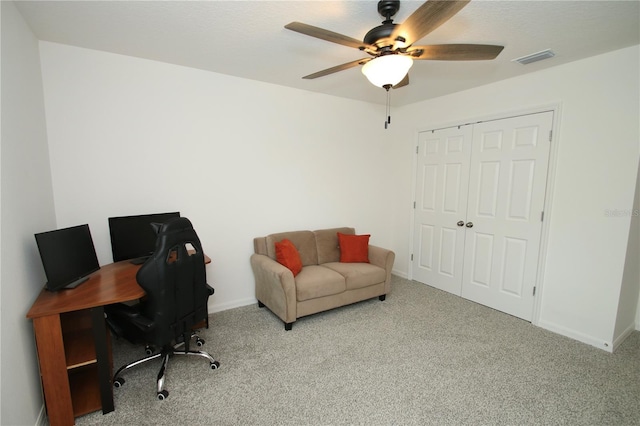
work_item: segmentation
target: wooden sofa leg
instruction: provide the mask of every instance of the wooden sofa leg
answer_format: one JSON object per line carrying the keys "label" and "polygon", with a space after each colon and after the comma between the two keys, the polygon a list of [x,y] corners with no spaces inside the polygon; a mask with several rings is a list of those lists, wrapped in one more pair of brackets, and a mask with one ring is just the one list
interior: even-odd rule
{"label": "wooden sofa leg", "polygon": [[380,295],[379,298],[380,301],[384,301],[386,298],[386,294],[382,294],[384,295]]}
{"label": "wooden sofa leg", "polygon": [[262,302],[258,300],[258,307],[260,308],[264,308],[265,306]]}
{"label": "wooden sofa leg", "polygon": [[290,331],[292,328],[293,323],[285,323],[285,331]]}

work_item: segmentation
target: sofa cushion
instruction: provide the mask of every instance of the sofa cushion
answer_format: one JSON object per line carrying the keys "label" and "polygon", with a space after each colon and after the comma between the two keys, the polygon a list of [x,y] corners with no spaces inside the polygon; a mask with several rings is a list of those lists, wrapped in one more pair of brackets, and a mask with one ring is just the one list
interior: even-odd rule
{"label": "sofa cushion", "polygon": [[304,266],[300,273],[295,278],[297,300],[302,301],[335,294],[340,293],[345,291],[346,285],[344,276],[337,272],[331,269],[316,265]]}
{"label": "sofa cushion", "polygon": [[385,282],[386,278],[386,273],[385,269],[379,267],[368,263],[352,263],[332,262],[321,265],[323,267],[339,273],[346,279],[346,289],[349,290],[365,287]]}
{"label": "sofa cushion", "polygon": [[290,240],[298,250],[303,266],[318,264],[318,260],[315,236],[312,231],[294,231],[290,232],[286,232],[273,234],[266,236],[266,241],[267,255],[276,261],[275,243],[284,239]]}
{"label": "sofa cushion", "polygon": [[276,261],[281,264],[285,266],[292,271],[294,277],[301,271],[302,267],[302,263],[298,251],[293,243],[287,239],[275,243],[276,255]]}
{"label": "sofa cushion", "polygon": [[354,262],[361,263],[359,262],[369,263],[368,252],[370,234],[362,235],[346,235],[338,232],[338,238],[340,249],[340,262]]}
{"label": "sofa cushion", "polygon": [[351,235],[355,234],[355,228],[344,227],[342,228],[337,228],[318,230],[314,231],[316,239],[318,258],[318,264],[322,264],[330,262],[338,262],[340,259],[340,254],[338,238],[337,234],[340,233],[347,235]]}

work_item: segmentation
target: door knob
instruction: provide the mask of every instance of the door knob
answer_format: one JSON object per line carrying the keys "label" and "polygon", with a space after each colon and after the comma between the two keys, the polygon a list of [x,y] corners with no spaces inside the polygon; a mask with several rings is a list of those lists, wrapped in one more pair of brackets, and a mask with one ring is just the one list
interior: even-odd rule
{"label": "door knob", "polygon": [[457,226],[462,227],[464,224],[464,222],[462,221],[458,221],[457,224]]}
{"label": "door knob", "polygon": [[467,228],[471,228],[473,227],[473,223],[471,222],[467,222],[466,225]]}

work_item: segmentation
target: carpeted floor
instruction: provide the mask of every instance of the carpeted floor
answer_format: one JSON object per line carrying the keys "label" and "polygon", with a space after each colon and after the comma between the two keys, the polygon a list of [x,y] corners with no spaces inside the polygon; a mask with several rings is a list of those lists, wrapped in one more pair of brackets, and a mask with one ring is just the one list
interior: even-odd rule
{"label": "carpeted floor", "polygon": [[[163,425],[176,424],[215,425],[640,425],[640,332],[636,331],[612,354],[538,328],[529,323],[416,282],[394,277],[391,292],[384,303],[374,299],[298,320],[287,333],[281,321],[267,310],[252,305],[211,315],[210,328],[199,333],[207,342],[204,347],[222,364],[219,370],[211,370],[206,359],[181,357],[170,360],[166,385],[170,395],[166,401],[156,400],[155,383],[159,360],[125,373],[126,385],[114,391],[116,411],[108,414],[94,413],[78,418],[76,425]],[[114,362],[116,366],[142,356],[142,348],[114,340]]]}

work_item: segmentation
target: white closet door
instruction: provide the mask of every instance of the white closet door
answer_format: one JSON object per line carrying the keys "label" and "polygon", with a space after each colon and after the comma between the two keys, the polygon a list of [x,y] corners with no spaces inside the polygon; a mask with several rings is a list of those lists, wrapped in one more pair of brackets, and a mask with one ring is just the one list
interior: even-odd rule
{"label": "white closet door", "polygon": [[459,295],[461,290],[464,248],[465,228],[457,223],[464,223],[467,207],[472,130],[470,125],[433,131],[421,132],[419,137],[414,228],[415,232],[412,269],[414,279],[440,289]]}
{"label": "white closet door", "polygon": [[462,297],[527,320],[532,318],[534,299],[533,293],[536,280],[546,185],[553,112],[546,112],[474,124],[473,135],[468,205],[466,219],[466,230]]}

